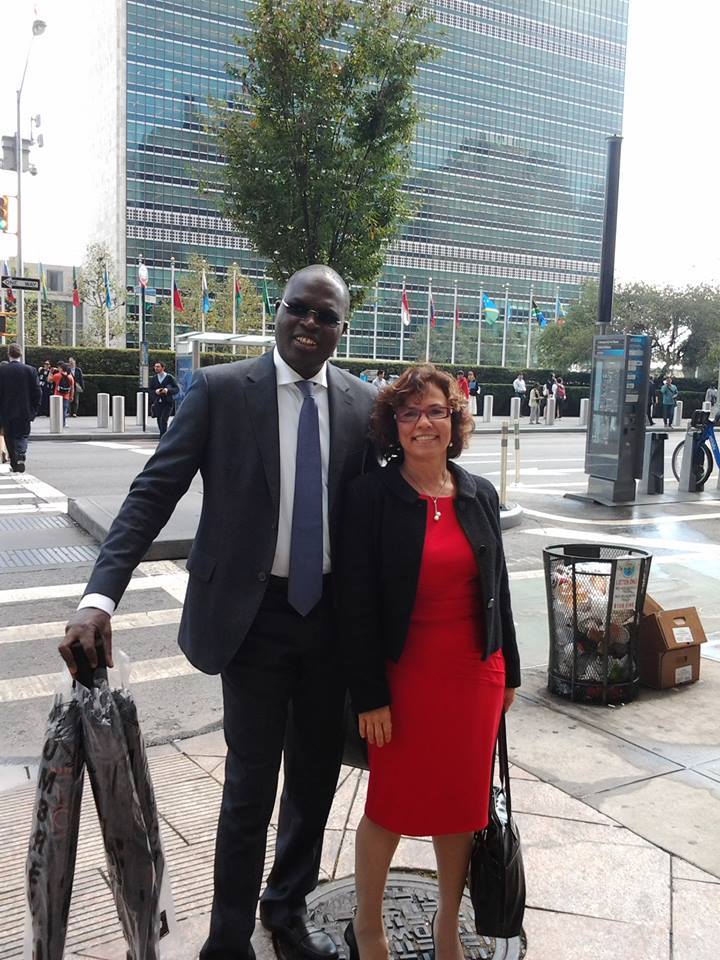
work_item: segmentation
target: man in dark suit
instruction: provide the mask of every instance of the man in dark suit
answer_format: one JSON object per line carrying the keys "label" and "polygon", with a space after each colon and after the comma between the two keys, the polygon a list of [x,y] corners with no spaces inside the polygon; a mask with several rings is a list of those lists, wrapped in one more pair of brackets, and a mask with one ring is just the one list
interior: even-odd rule
{"label": "man in dark suit", "polygon": [[22,350],[18,344],[14,343],[8,346],[9,363],[0,366],[0,421],[2,425],[12,472],[25,472],[27,447],[32,425],[41,403],[42,393],[36,369],[22,361]]}
{"label": "man in dark suit", "polygon": [[73,399],[70,404],[70,413],[73,418],[78,416],[80,394],[84,393],[84,377],[82,369],[77,364],[75,358],[71,356],[68,360],[69,372],[72,376],[74,381]]}
{"label": "man in dark suit", "polygon": [[97,642],[111,652],[110,618],[136,566],[199,470],[203,478],[204,504],[200,523],[187,563],[189,579],[178,642],[190,661],[204,673],[221,673],[227,753],[224,791],[217,836],[214,898],[209,932],[200,960],[253,960],[251,941],[263,869],[267,835],[283,748],[285,775],[274,864],[260,903],[260,916],[283,960],[335,960],[337,951],[329,937],[308,927],[305,897],[317,885],[324,827],[333,798],[340,763],[345,686],[339,659],[331,568],[343,488],[363,467],[369,416],[377,391],[327,362],[347,326],[350,293],[336,271],[315,264],[291,276],[276,312],[276,349],[261,357],[197,370],[178,413],[143,472],[136,478],[101,550],[80,607],[70,621],[60,652],[72,671],[76,670],[71,645],[80,642],[94,666]]}
{"label": "man in dark suit", "polygon": [[164,362],[159,361],[154,364],[154,374],[149,385],[149,395],[152,414],[157,419],[160,437],[166,432],[169,418],[173,410],[175,398],[179,390],[177,382],[171,374],[167,373]]}

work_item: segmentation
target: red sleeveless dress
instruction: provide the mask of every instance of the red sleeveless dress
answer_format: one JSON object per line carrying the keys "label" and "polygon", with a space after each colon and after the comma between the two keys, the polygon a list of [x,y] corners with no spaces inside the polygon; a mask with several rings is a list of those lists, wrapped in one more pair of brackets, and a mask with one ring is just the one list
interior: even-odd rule
{"label": "red sleeveless dress", "polygon": [[416,599],[405,646],[398,664],[388,661],[387,670],[391,694],[392,742],[380,748],[369,745],[370,776],[365,811],[370,820],[388,830],[410,836],[431,836],[475,831],[487,825],[492,754],[501,715],[505,684],[505,662],[500,650],[484,661],[484,606],[476,557],[456,517],[454,498],[439,499],[440,521],[433,520],[434,506],[428,497],[427,502],[426,533]]}

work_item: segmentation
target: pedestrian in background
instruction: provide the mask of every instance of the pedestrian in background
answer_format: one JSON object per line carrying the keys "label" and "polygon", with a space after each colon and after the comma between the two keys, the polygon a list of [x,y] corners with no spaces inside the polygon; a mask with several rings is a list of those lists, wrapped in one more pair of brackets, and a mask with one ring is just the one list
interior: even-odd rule
{"label": "pedestrian in background", "polygon": [[379,391],[380,391],[389,385],[387,380],[385,372],[383,369],[379,369],[376,376],[373,380],[372,385]]}
{"label": "pedestrian in background", "polygon": [[556,381],[556,377],[554,373],[551,373],[544,383],[542,390],[542,396],[541,415],[544,415],[546,410],[549,397],[554,396],[553,388],[554,388]]}
{"label": "pedestrian in background", "polygon": [[556,405],[556,411],[555,415],[557,419],[562,419],[567,395],[566,387],[563,382],[563,378],[558,376],[553,387],[553,396],[555,397]]}
{"label": "pedestrian in background", "polygon": [[535,382],[532,386],[529,395],[530,423],[539,424],[540,409],[541,401],[541,388],[539,383]]}
{"label": "pedestrian in background", "polygon": [[661,388],[661,395],[663,411],[663,421],[666,428],[672,428],[672,423],[678,395],[678,388],[672,383],[672,378],[667,376]]}
{"label": "pedestrian in background", "polygon": [[651,378],[649,378],[648,390],[647,413],[647,421],[648,425],[654,425],[654,421],[653,417],[654,407],[657,401],[657,389],[655,381]]}
{"label": "pedestrian in background", "polygon": [[479,413],[479,405],[480,387],[473,371],[468,371],[467,378],[469,389],[469,411],[473,416],[477,416]]}
{"label": "pedestrian in background", "polygon": [[54,384],[51,379],[54,371],[48,358],[43,363],[42,367],[38,368],[38,378],[41,386],[42,396],[39,415],[44,416],[49,416],[49,399],[53,392],[54,388]]}
{"label": "pedestrian in background", "polygon": [[74,357],[69,357],[68,361],[69,371],[73,378],[74,383],[73,398],[70,407],[72,417],[78,417],[80,395],[84,392],[84,376],[81,368],[77,365]]}
{"label": "pedestrian in background", "polygon": [[41,402],[42,393],[36,368],[23,362],[21,348],[16,342],[8,346],[9,362],[0,365],[0,421],[10,461],[11,471],[21,473],[25,471],[28,442],[31,430],[31,423],[35,418]]}
{"label": "pedestrian in background", "polygon": [[527,389],[526,383],[524,377],[524,372],[520,372],[513,382],[512,386],[515,396],[520,399],[520,410],[522,413],[522,407],[526,397]]}
{"label": "pedestrian in background", "polygon": [[67,418],[70,412],[70,408],[74,395],[74,381],[67,362],[60,362],[58,370],[51,375],[51,380],[54,386],[54,395],[62,397],[63,403],[63,426],[65,426]]}
{"label": "pedestrian in background", "polygon": [[149,390],[151,405],[151,415],[157,419],[159,433],[162,438],[167,429],[169,417],[173,414],[175,398],[179,391],[179,387],[173,375],[168,373],[164,362],[159,361],[154,364],[154,375],[150,381]]}
{"label": "pedestrian in background", "polygon": [[[4,465],[9,461],[9,456],[4,437],[2,421],[0,416],[0,463]],[[0,367],[6,365],[9,361],[3,359],[0,363]]]}
{"label": "pedestrian in background", "polygon": [[469,383],[463,371],[459,371],[457,374],[457,383],[460,390],[465,399],[469,402],[470,392]]}

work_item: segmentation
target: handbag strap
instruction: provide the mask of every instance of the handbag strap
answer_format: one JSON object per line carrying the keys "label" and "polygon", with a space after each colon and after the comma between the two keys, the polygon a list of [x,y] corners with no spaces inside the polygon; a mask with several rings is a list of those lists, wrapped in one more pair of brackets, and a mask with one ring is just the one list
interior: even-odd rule
{"label": "handbag strap", "polygon": [[512,809],[507,739],[505,714],[504,711],[501,715],[497,738],[493,752],[492,767],[492,773],[490,787],[490,800],[492,805],[492,794],[494,778],[495,760],[497,755],[499,762],[500,783],[506,798],[506,805],[509,819],[512,814]]}

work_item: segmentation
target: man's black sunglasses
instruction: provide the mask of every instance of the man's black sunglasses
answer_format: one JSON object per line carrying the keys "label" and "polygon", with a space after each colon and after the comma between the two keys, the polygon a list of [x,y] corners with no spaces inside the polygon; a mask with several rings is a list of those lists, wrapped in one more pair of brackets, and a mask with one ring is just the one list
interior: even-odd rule
{"label": "man's black sunglasses", "polygon": [[285,299],[281,299],[281,303],[291,315],[304,320],[312,313],[315,317],[316,321],[321,325],[331,327],[335,327],[339,325],[343,322],[336,314],[330,311],[319,311],[299,301],[295,301],[288,303]]}

